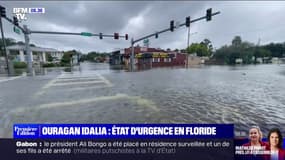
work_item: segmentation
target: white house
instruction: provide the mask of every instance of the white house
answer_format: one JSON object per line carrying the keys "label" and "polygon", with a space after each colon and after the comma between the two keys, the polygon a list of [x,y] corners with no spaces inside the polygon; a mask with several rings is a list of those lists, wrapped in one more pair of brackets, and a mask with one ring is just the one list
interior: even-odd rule
{"label": "white house", "polygon": [[[49,54],[54,58],[52,59],[61,60],[62,56],[63,56],[63,52],[61,52],[55,49],[50,48],[34,47],[31,46],[30,48],[32,52],[32,58],[33,63],[37,63],[41,62],[45,63],[47,60],[47,53]],[[14,60],[22,62],[27,62],[28,58],[27,54],[25,53],[26,47],[25,49],[25,45],[21,45],[17,44],[17,45],[8,46],[7,49],[8,55],[10,55],[10,52],[13,51],[15,52],[16,50],[16,55],[14,54],[13,53],[14,57],[15,55]]]}

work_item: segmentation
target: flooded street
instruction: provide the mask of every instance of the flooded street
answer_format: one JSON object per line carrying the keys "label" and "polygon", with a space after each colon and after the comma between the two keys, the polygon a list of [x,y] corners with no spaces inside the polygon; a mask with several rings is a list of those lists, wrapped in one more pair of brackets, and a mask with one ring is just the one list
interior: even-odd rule
{"label": "flooded street", "polygon": [[12,137],[12,124],[17,123],[234,123],[243,128],[247,128],[249,124],[285,124],[285,65],[273,65],[223,66],[204,66],[193,68],[159,68],[136,72],[127,72],[123,70],[112,70],[108,64],[83,63],[81,65],[73,68],[71,72],[60,68],[44,70],[42,74],[34,76],[22,76],[15,79],[0,81],[0,111],[1,115],[0,132],[0,137]]}

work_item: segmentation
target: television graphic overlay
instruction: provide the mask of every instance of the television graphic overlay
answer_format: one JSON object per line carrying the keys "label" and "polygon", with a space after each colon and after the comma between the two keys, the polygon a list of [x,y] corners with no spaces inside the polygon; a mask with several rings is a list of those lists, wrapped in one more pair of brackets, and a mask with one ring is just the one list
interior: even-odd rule
{"label": "television graphic overlay", "polygon": [[88,159],[178,159],[220,160],[249,159],[278,160],[284,159],[285,89],[285,27],[284,18],[285,2],[279,1],[95,1],[34,0],[30,1],[2,0],[0,4],[0,147],[1,159]]}

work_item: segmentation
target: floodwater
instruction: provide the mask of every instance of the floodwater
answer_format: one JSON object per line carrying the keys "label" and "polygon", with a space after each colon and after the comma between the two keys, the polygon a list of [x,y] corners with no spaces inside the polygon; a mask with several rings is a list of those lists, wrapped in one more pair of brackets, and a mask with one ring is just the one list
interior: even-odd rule
{"label": "floodwater", "polygon": [[81,65],[70,69],[59,68],[55,69],[45,69],[35,72],[34,76],[23,76],[3,82],[0,81],[0,103],[1,123],[0,137],[12,137],[11,132],[13,123],[234,123],[242,130],[248,130],[249,124],[257,124],[266,130],[275,125],[280,126],[285,124],[285,65],[270,64],[266,65],[226,66],[202,66],[186,68],[162,68],[133,72],[128,72],[121,69],[115,69],[107,64],[83,63]]}

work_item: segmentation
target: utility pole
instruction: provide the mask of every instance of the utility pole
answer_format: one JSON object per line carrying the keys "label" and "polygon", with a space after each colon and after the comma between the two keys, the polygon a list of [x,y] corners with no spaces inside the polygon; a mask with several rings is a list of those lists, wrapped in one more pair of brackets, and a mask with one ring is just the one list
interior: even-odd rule
{"label": "utility pole", "polygon": [[189,46],[190,44],[189,45],[190,39],[190,25],[188,28],[188,36],[187,41],[186,54],[186,68],[188,68],[188,60],[189,54],[187,50],[188,47],[191,47]]}
{"label": "utility pole", "polygon": [[193,35],[198,33],[196,32],[190,34],[190,26],[188,29],[188,37],[186,51],[187,55],[186,56],[186,61],[187,65],[186,63],[186,68],[188,68],[188,61],[189,53],[187,52],[187,48],[190,47],[190,35]]}
{"label": "utility pole", "polygon": [[134,64],[135,66],[134,61],[134,40],[132,37],[131,42],[131,60],[130,58],[131,62],[131,71],[135,70],[134,69]]}
{"label": "utility pole", "polygon": [[24,32],[25,44],[26,54],[28,57],[28,71],[30,74],[31,76],[33,73],[33,56],[30,48],[29,41],[30,41],[29,36],[30,32],[28,28],[27,29],[27,25],[22,26],[24,27]]}
{"label": "utility pole", "polygon": [[11,73],[12,67],[11,69],[12,65],[11,67],[8,55],[8,52],[6,47],[6,43],[3,30],[2,15],[0,18],[1,35],[2,37],[3,50],[2,50],[5,55],[5,56],[7,67],[8,76],[9,75],[13,74]]}

